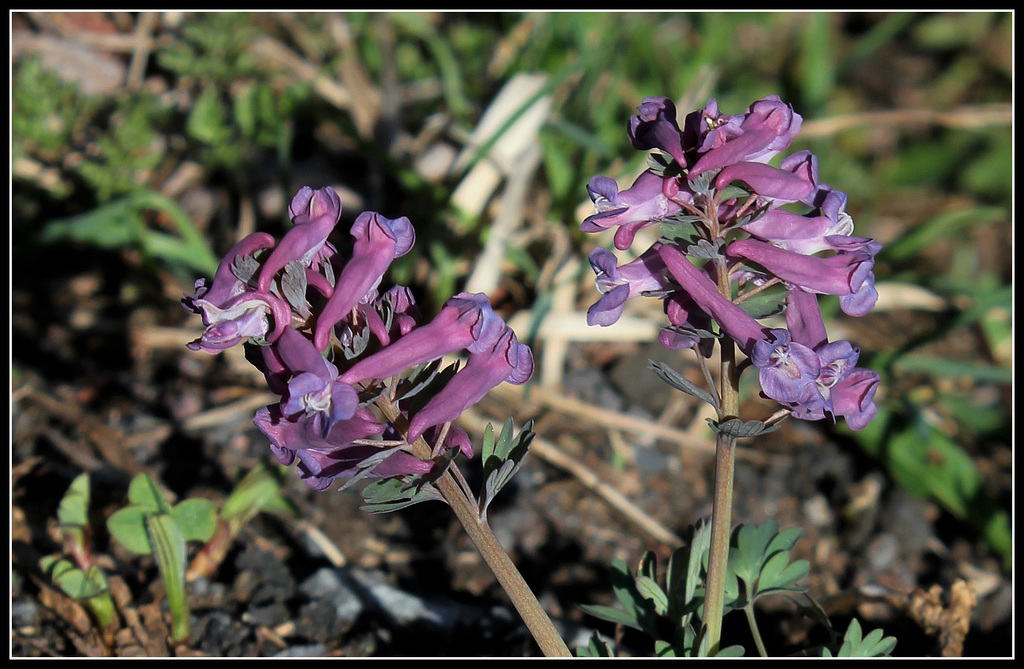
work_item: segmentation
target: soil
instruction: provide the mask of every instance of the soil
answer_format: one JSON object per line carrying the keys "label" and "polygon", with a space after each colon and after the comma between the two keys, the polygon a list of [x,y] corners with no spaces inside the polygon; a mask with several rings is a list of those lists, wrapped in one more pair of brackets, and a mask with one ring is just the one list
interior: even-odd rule
{"label": "soil", "polygon": [[[131,293],[137,278],[122,271],[126,258],[100,263],[71,253],[54,258],[61,270],[14,288],[13,348],[18,370],[12,406],[12,656],[537,656],[539,651],[446,505],[431,501],[383,516],[361,512],[359,490],[314,492],[290,475],[285,492],[301,511],[299,521],[261,513],[245,527],[213,574],[190,584],[191,638],[177,648],[168,644],[168,616],[161,583],[152,559],[131,555],[108,537],[102,520],[125,503],[127,483],[136,473],[149,472],[174,498],[203,497],[221,503],[243,474],[267,456],[267,443],[250,422],[254,408],[267,401],[264,388],[236,355],[209,356],[184,349],[196,326],[163,305],[125,307],[116,296]],[[464,423],[477,442],[480,423],[534,420],[539,441],[515,480],[498,497],[488,515],[497,535],[573,649],[585,644],[593,630],[619,642],[619,655],[651,656],[651,640],[583,614],[579,604],[614,604],[609,573],[615,557],[633,565],[650,549],[663,566],[687,526],[709,515],[713,463],[705,421],[689,398],[666,387],[646,366],[651,356],[693,371],[692,363],[651,346],[579,344],[569,348],[561,390],[534,388],[526,394],[499,388]],[[805,585],[842,630],[853,615],[868,629],[879,627],[898,639],[897,656],[939,656],[959,639],[935,621],[970,623],[960,652],[970,657],[1011,655],[1011,583],[978,535],[932,503],[916,499],[894,486],[880,466],[822,424],[790,421],[761,447],[743,446],[737,461],[734,521],[804,528],[793,557],[811,562]],[[119,630],[105,639],[96,633],[83,609],[50,584],[38,568],[39,557],[61,550],[54,515],[71,478],[84,471],[92,475],[92,546],[118,600]],[[800,616],[793,601],[770,596],[759,603],[759,623],[770,654],[784,654],[824,640],[824,629]],[[726,618],[726,641],[751,645],[740,614]],[[637,431],[636,424],[677,429],[683,440]],[[956,583],[970,583],[975,604],[954,603]],[[635,510],[611,504],[602,486],[635,502]],[[471,483],[478,484],[479,460],[459,463]],[[768,415],[751,397],[745,412]],[[25,257],[16,270],[41,261]],[[990,468],[1004,467],[993,453]],[[575,464],[567,469],[558,452]]]}

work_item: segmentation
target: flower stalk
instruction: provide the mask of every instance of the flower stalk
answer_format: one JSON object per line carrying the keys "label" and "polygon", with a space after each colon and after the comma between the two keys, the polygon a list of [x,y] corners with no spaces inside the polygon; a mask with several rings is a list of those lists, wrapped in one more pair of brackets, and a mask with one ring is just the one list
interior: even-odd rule
{"label": "flower stalk", "polygon": [[[469,498],[450,471],[457,468],[453,462],[449,470],[435,484],[437,489],[453,511],[474,545],[515,607],[543,653],[547,657],[573,657],[553,623],[487,523],[481,518],[476,501]],[[382,396],[376,404],[388,420],[402,433],[408,433],[408,422],[397,407]],[[414,455],[428,460],[432,458],[431,448],[423,438],[418,438],[410,444]]]}

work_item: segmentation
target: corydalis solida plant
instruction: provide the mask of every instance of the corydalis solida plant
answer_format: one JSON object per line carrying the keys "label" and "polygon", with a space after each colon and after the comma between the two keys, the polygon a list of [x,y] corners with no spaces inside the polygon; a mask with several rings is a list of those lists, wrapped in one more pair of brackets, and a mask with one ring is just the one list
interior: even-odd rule
{"label": "corydalis solida plant", "polygon": [[[661,299],[668,322],[658,339],[667,349],[693,348],[711,386],[711,376],[705,364],[717,340],[722,349],[719,388],[701,389],[673,371],[651,363],[660,376],[673,386],[713,405],[718,419],[711,424],[717,435],[715,487],[702,630],[684,636],[690,640],[672,651],[681,654],[718,654],[730,548],[732,493],[735,439],[768,433],[785,414],[802,420],[843,419],[854,430],[863,429],[877,412],[874,400],[880,375],[857,365],[860,351],[848,341],[830,342],[818,303],[819,295],[835,295],[844,314],[858,317],[871,311],[877,299],[873,275],[874,258],[882,247],[873,239],[853,236],[853,220],[846,211],[846,194],[818,181],[818,158],[809,151],[798,151],[780,159],[778,168],[768,163],[787,149],[800,130],[802,117],[774,94],[756,101],[742,114],[722,115],[714,99],[678,124],[674,103],[663,97],[645,98],[628,125],[629,142],[638,150],[651,151],[650,166],[624,191],[609,177],[595,176],[586,186],[597,212],[583,221],[580,230],[592,233],[614,230],[614,246],[621,252],[632,248],[639,230],[659,223],[662,237],[621,266],[612,252],[598,247],[589,256],[601,297],[587,312],[588,325],[610,326],[620,318],[626,302],[641,295]],[[755,370],[762,395],[779,403],[783,408],[767,422],[739,420],[738,383],[745,368]],[[750,297],[773,295],[778,307],[750,309]],[[762,318],[784,312],[786,328],[764,326]],[[736,348],[747,358],[738,362]],[[764,652],[754,628],[759,651]]]}
{"label": "corydalis solida plant", "polygon": [[[631,261],[617,266],[614,254],[600,247],[589,255],[602,297],[588,310],[588,324],[607,326],[617,321],[627,300],[641,295],[663,299],[668,322],[658,339],[668,348],[689,348],[698,344],[704,358],[710,354],[711,322],[747,356],[757,372],[762,394],[782,404],[796,419],[815,420],[843,416],[851,429],[862,429],[877,412],[873,401],[879,374],[856,366],[859,350],[846,341],[829,342],[818,304],[818,295],[836,295],[843,312],[856,317],[868,313],[877,301],[873,271],[874,257],[882,247],[873,239],[852,236],[853,220],[845,210],[846,194],[818,181],[817,158],[809,151],[799,151],[783,159],[777,168],[767,162],[786,149],[799,131],[802,118],[776,96],[766,96],[740,115],[722,115],[712,99],[704,109],[687,115],[680,129],[674,105],[668,98],[646,98],[629,124],[628,135],[635,149],[659,151],[629,189],[620,192],[614,180],[598,175],[587,186],[597,212],[580,225],[585,233],[615,229],[615,248],[629,250],[639,229],[661,223],[663,237]],[[769,329],[742,307],[747,298],[772,286],[780,286],[779,307],[785,310],[786,329]],[[804,206],[801,214],[782,208],[788,205]]]}
{"label": "corydalis solida plant", "polygon": [[[188,348],[213,354],[242,343],[248,360],[264,374],[269,388],[282,400],[257,411],[253,421],[270,442],[270,450],[283,465],[295,465],[300,478],[314,490],[326,490],[342,480],[347,485],[367,478],[376,480],[364,489],[365,509],[377,512],[395,510],[425,500],[443,500],[450,506],[525,621],[545,655],[570,655],[562,639],[485,522],[486,507],[525,455],[532,435],[527,428],[513,439],[510,421],[498,441],[485,434],[484,449],[488,475],[481,501],[474,498],[453,459],[474,454],[468,434],[451,423],[502,381],[522,385],[533,375],[533,353],[492,309],[485,294],[459,293],[448,300],[435,318],[424,324],[410,289],[398,285],[382,292],[379,286],[392,261],[408,252],[415,244],[415,230],[407,217],[390,219],[376,212],[362,212],[351,226],[352,252],[347,259],[327,240],[341,217],[341,200],[331,188],[303,188],[294,197],[288,209],[293,225],[279,243],[267,233],[256,232],[239,241],[222,260],[212,281],[200,279],[182,306],[202,317],[205,330]],[[442,357],[464,351],[466,364],[439,370]]]}

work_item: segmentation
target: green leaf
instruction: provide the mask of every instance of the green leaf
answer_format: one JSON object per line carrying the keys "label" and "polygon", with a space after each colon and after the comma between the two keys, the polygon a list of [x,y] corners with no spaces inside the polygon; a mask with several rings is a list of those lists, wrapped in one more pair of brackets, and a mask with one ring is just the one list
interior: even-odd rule
{"label": "green leaf", "polygon": [[108,591],[108,584],[102,571],[95,565],[84,571],[73,566],[68,562],[69,569],[62,569],[60,563],[56,566],[52,575],[53,582],[57,585],[71,598],[79,602],[99,596]]}
{"label": "green leaf", "polygon": [[250,470],[236,486],[220,508],[220,515],[232,525],[234,533],[260,511],[277,513],[285,517],[296,517],[297,508],[281,495],[285,483],[284,474],[289,469],[281,465],[270,465],[262,460],[257,466]]}
{"label": "green leaf", "polygon": [[978,225],[993,224],[1006,219],[1006,212],[1000,207],[978,207],[953,210],[939,215],[921,225],[913,226],[901,237],[886,244],[879,256],[887,261],[903,260],[920,255],[924,250],[944,239],[961,239],[965,229]]}
{"label": "green leaf", "polygon": [[210,145],[218,145],[230,140],[232,132],[230,127],[226,123],[226,113],[217,88],[211,86],[204,89],[193,103],[186,125],[186,131],[193,138]]}
{"label": "green leaf", "polygon": [[928,421],[924,411],[914,408],[913,414],[897,416],[881,407],[875,420],[856,435],[866,451],[882,460],[892,477],[903,487],[915,495],[932,498],[957,518],[968,522],[979,530],[989,545],[1004,558],[1004,565],[1008,570],[1012,553],[1012,531],[1009,515],[985,494],[983,477],[970,456],[955,442]]}
{"label": "green leaf", "polygon": [[197,541],[204,542],[210,539],[216,530],[217,522],[217,509],[214,503],[205,499],[186,499],[174,506],[171,511],[171,515],[179,528],[185,541]]}
{"label": "green leaf", "polygon": [[374,514],[393,512],[426,501],[444,501],[443,497],[432,485],[428,485],[422,477],[409,478],[405,477],[392,477],[377,480],[364,488],[362,492],[364,503],[361,509]]}
{"label": "green leaf", "polygon": [[714,407],[718,407],[717,402],[709,392],[692,383],[680,374],[665,364],[648,359],[648,367],[654,371],[665,383]]}
{"label": "green leaf", "polygon": [[660,615],[665,615],[668,610],[668,598],[655,579],[643,575],[636,577],[636,583],[637,591],[641,597],[651,601],[654,607],[655,612]]}
{"label": "green leaf", "polygon": [[129,506],[114,513],[108,518],[107,523],[108,530],[112,536],[128,550],[134,553],[142,555],[151,554],[153,549],[151,545],[146,527],[146,517],[152,513],[145,508],[137,506]]}
{"label": "green leaf", "polygon": [[615,657],[614,652],[610,645],[600,636],[598,632],[594,631],[591,635],[588,645],[584,647],[577,647],[576,654],[577,657]]}
{"label": "green leaf", "polygon": [[[802,592],[805,587],[796,585],[796,581],[807,575],[809,568],[808,562],[801,560],[790,564],[790,551],[802,533],[801,528],[791,528],[779,534],[776,521],[767,521],[758,526],[742,525],[737,527],[733,535],[733,546],[729,555],[729,573],[745,584],[745,596],[736,601],[735,606],[744,606],[765,595],[780,592]],[[739,595],[738,583],[734,586],[730,583],[726,589]]]}
{"label": "green leaf", "polygon": [[773,592],[792,591],[800,592],[804,590],[803,586],[796,586],[795,582],[805,577],[809,571],[809,563],[805,560],[799,560],[789,564],[790,556],[788,550],[777,553],[767,560],[763,567],[757,583],[757,596],[762,596]]}
{"label": "green leaf", "polygon": [[718,652],[713,656],[717,658],[724,657],[743,657],[745,651],[742,645],[733,645],[724,648],[720,648]]}
{"label": "green leaf", "polygon": [[138,474],[129,485],[128,497],[130,502],[150,513],[157,513],[166,514],[170,513],[171,509],[163,493],[148,474]]}
{"label": "green leaf", "polygon": [[580,605],[581,610],[590,615],[603,620],[635,629],[643,631],[644,629],[633,614],[611,607],[603,605]]}
{"label": "green leaf", "polygon": [[690,622],[692,615],[703,601],[703,597],[697,598],[697,592],[704,582],[702,577],[704,561],[710,547],[710,523],[701,522],[695,527],[690,527],[686,544],[674,551],[669,561],[666,578],[666,589],[669,599],[668,617],[673,620],[678,620],[682,626]]}
{"label": "green leaf", "polygon": [[768,426],[763,421],[755,420],[743,421],[737,418],[733,418],[720,422],[710,418],[705,418],[711,428],[715,433],[727,435],[736,438],[748,438],[770,433],[778,430],[781,426],[781,422]]}
{"label": "green leaf", "polygon": [[57,513],[57,517],[62,527],[62,531],[66,531],[71,528],[84,528],[88,526],[88,509],[90,498],[89,478],[88,474],[84,473],[74,479],[61,501]]}
{"label": "green leaf", "polygon": [[[45,243],[67,240],[111,249],[124,248],[138,248],[155,259],[211,275],[215,272],[219,262],[206,240],[196,229],[182,209],[173,201],[158,193],[142,189],[75,217],[51,221],[40,235],[40,242]],[[178,228],[176,237],[148,227],[143,213],[150,210],[162,213]]]}
{"label": "green leaf", "polygon": [[736,305],[753,318],[759,320],[780,314],[784,311],[788,292],[784,285],[776,284],[765,289],[748,298],[744,299]]}
{"label": "green leaf", "polygon": [[492,427],[489,423],[486,428],[481,453],[485,480],[480,502],[480,515],[485,521],[487,509],[496,495],[512,478],[519,470],[528,452],[534,436],[532,429],[533,421],[528,421],[518,435],[513,437],[514,424],[511,417],[504,424],[499,437],[495,441]]}
{"label": "green leaf", "polygon": [[[881,629],[874,630],[867,635],[862,637],[862,631],[858,620],[854,618],[847,629],[842,645],[839,650],[837,657],[881,657],[890,655],[896,644],[896,639],[892,637],[884,637]],[[831,656],[827,648],[822,655]]]}
{"label": "green leaf", "polygon": [[188,602],[185,589],[185,577],[187,565],[187,554],[186,541],[173,517],[169,513],[146,516],[146,527],[153,550],[153,554],[165,585],[166,598],[172,617],[172,625],[171,638],[176,641],[182,641],[188,639],[190,622]]}

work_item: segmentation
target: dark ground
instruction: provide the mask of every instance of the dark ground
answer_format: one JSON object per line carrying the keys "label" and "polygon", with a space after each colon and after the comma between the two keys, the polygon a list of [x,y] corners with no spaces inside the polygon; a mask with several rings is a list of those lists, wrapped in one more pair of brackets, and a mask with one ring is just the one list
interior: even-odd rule
{"label": "dark ground", "polygon": [[[169,649],[160,582],[151,559],[130,556],[108,538],[102,520],[123,504],[127,482],[136,472],[150,472],[175,495],[223,500],[233,483],[266,453],[266,442],[250,423],[253,406],[221,413],[210,428],[196,429],[206,410],[246,400],[264,391],[237,361],[185,351],[189,331],[155,329],[156,313],[141,307],[128,314],[115,297],[132,288],[133,277],[67,255],[59,275],[42,276],[32,289],[15,286],[14,347],[21,370],[12,405],[12,656],[200,654],[214,656],[521,656],[539,653],[448,509],[434,501],[380,517],[360,512],[358,491],[313,493],[291,476],[286,491],[302,510],[302,524],[262,514],[248,525],[211,578],[190,584],[193,636],[188,648]],[[866,628],[880,627],[898,639],[896,655],[939,655],[945,642],[911,613],[915,592],[936,587],[947,608],[953,583],[966,578],[978,595],[962,651],[967,656],[1009,656],[1011,585],[975,534],[931,503],[917,500],[895,487],[876,463],[817,424],[792,421],[761,449],[746,449],[738,457],[735,522],[777,522],[806,529],[793,556],[811,561],[808,591],[830,611],[839,630],[855,614]],[[646,366],[646,357],[666,354],[633,346],[579,345],[569,352],[564,394],[536,390],[527,401],[506,391],[486,400],[478,413],[498,424],[508,415],[537,421],[536,431],[676,535],[708,512],[713,459],[706,451],[623,429],[600,427],[571,413],[580,406],[603,406],[605,418],[658,417],[692,428],[699,447],[709,439],[686,397],[670,395]],[[617,556],[634,565],[645,549],[655,550],[662,566],[670,552],[577,479],[536,452],[491,509],[492,526],[539,597],[561,626],[571,647],[583,644],[590,628],[615,637],[614,627],[583,615],[578,604],[612,603],[608,564]],[[101,644],[81,610],[40,576],[37,557],[57,551],[54,516],[62,493],[80,471],[92,473],[95,547],[118,595],[123,626],[109,649]],[[770,653],[792,652],[821,637],[822,630],[800,620],[793,605],[780,597],[766,599],[759,615]],[[650,642],[630,632],[622,638],[622,654],[650,655]],[[737,613],[726,624],[743,644],[746,627]],[[472,482],[479,462],[461,465]],[[992,485],[1010,485],[1009,476],[997,476]],[[991,461],[992,471],[1005,471],[1005,463]]]}

